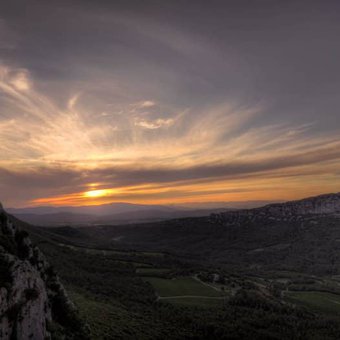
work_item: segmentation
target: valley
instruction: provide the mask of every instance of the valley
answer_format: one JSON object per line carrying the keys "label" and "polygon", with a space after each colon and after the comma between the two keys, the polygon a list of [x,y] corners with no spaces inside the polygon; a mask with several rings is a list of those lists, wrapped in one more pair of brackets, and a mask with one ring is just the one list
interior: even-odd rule
{"label": "valley", "polygon": [[[214,338],[217,331],[219,338],[230,339],[230,331],[234,331],[234,338],[249,338],[254,332],[259,339],[263,337],[263,332],[249,325],[244,330],[244,325],[250,315],[261,313],[261,323],[268,322],[274,316],[292,328],[284,335],[293,337],[297,334],[324,334],[325,328],[331,325],[333,330],[338,328],[337,315],[340,311],[338,303],[340,294],[340,281],[338,276],[318,276],[297,271],[277,270],[252,270],[241,267],[217,265],[213,267],[192,257],[180,257],[170,253],[137,251],[107,250],[49,243],[44,240],[39,246],[48,254],[65,281],[70,283],[67,288],[85,319],[90,325],[95,338],[133,338],[137,334],[129,334],[133,328],[139,334],[145,334],[145,339],[161,337],[173,339],[186,337],[190,338],[189,334],[195,334],[200,338]],[[292,320],[287,319],[286,313],[296,313]],[[205,329],[207,315],[211,329]],[[275,332],[283,332],[272,330],[272,334],[267,338],[274,338]],[[230,313],[236,313],[237,317],[234,321]],[[97,321],[97,314],[101,315],[99,325]],[[150,322],[152,318],[152,333],[150,333]],[[59,256],[53,256],[54,252],[58,252]],[[65,268],[67,260],[69,268]],[[192,330],[198,326],[200,330]]]}
{"label": "valley", "polygon": [[[325,338],[334,339],[340,330],[340,259],[339,254],[340,220],[336,204],[333,212],[287,212],[286,206],[279,208],[286,213],[264,213],[272,210],[272,206],[197,218],[187,218],[140,224],[82,227],[69,226],[55,227],[36,227],[19,221],[12,217],[13,221],[29,233],[32,242],[38,246],[58,274],[75,306],[83,323],[87,325],[90,339],[184,339],[287,339]],[[320,196],[314,206],[321,204],[328,206],[328,200]],[[331,199],[337,201],[340,195],[336,193]]]}

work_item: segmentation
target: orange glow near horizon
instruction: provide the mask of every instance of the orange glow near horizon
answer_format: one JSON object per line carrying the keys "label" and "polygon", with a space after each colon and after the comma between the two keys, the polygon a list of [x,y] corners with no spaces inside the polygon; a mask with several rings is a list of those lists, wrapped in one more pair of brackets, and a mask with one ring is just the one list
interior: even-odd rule
{"label": "orange glow near horizon", "polygon": [[104,188],[69,194],[35,199],[30,202],[33,206],[44,204],[44,205],[61,206],[69,205],[73,206],[92,205],[98,205],[111,203],[124,202],[138,204],[177,204],[211,202],[217,202],[263,200],[293,200],[328,192],[334,192],[334,183],[330,182],[326,175],[319,178],[314,184],[307,187],[302,185],[293,178],[288,178],[282,187],[282,178],[273,178],[245,179],[222,181],[217,180],[204,183],[184,183],[178,182],[171,186],[167,184],[149,184],[129,186],[114,188]]}
{"label": "orange glow near horizon", "polygon": [[84,193],[84,197],[93,198],[102,197],[107,195],[110,194],[111,191],[109,190],[103,189],[101,190],[94,190],[88,191]]}

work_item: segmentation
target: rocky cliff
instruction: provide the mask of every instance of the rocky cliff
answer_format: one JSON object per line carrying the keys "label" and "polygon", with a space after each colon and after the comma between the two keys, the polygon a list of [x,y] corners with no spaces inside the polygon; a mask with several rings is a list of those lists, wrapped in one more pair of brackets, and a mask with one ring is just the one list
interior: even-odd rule
{"label": "rocky cliff", "polygon": [[226,225],[239,225],[243,223],[261,220],[286,221],[295,221],[302,220],[308,217],[315,215],[340,214],[340,193],[336,193],[334,194],[327,194],[295,201],[291,201],[283,203],[271,204],[260,208],[240,210],[217,214],[212,214],[211,219],[212,221]]}
{"label": "rocky cliff", "polygon": [[5,212],[0,203],[0,340],[21,340],[32,339],[37,340],[54,339],[85,339],[86,335],[73,304],[68,298],[66,292],[53,269],[38,248],[31,243],[27,232],[18,228],[11,217]]}

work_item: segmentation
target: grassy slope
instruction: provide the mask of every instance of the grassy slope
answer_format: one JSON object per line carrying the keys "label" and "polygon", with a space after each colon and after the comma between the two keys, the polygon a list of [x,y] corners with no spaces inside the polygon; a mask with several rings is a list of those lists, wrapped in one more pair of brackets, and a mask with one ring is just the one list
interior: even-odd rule
{"label": "grassy slope", "polygon": [[184,296],[201,296],[214,297],[221,296],[221,293],[197,281],[192,278],[185,278],[167,279],[152,277],[147,277],[149,278],[144,278],[144,280],[151,283],[161,297]]}
{"label": "grassy slope", "polygon": [[288,300],[294,303],[305,306],[310,309],[316,312],[326,313],[331,314],[340,314],[340,296],[335,294],[328,293],[322,292],[313,292],[315,291],[307,292],[300,291],[298,292],[290,292],[287,295]]}

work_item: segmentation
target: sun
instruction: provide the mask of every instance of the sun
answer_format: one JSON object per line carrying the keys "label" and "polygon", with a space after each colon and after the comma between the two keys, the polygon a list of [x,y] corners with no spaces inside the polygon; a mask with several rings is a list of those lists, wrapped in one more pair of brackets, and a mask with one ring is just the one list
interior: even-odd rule
{"label": "sun", "polygon": [[99,190],[93,190],[85,192],[84,195],[85,197],[94,198],[106,196],[109,192],[109,190],[103,189]]}

